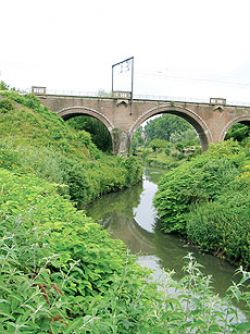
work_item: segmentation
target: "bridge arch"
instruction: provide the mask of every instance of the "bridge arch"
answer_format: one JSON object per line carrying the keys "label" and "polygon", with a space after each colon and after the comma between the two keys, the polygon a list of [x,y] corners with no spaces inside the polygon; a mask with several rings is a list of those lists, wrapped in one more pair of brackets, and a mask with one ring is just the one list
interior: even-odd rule
{"label": "bridge arch", "polygon": [[228,122],[224,128],[223,129],[220,136],[220,141],[222,141],[224,140],[229,129],[234,125],[238,123],[239,123],[250,126],[250,115],[244,115],[236,117],[235,118]]}
{"label": "bridge arch", "polygon": [[62,117],[65,121],[70,119],[71,118],[79,116],[90,116],[100,121],[107,129],[110,134],[111,141],[112,145],[112,150],[114,153],[114,144],[113,131],[114,127],[113,125],[106,116],[99,112],[93,109],[85,107],[74,106],[72,107],[68,107],[61,110],[57,112],[58,115]]}
{"label": "bridge arch", "polygon": [[80,116],[88,115],[93,117],[97,119],[103,123],[107,128],[111,134],[114,127],[110,120],[105,116],[101,113],[96,110],[86,107],[82,107],[74,106],[76,107],[71,107],[65,108],[57,112],[57,114],[63,118],[65,120],[67,120],[73,117]]}
{"label": "bridge arch", "polygon": [[148,119],[158,114],[166,113],[175,115],[180,117],[184,119],[192,125],[195,129],[200,139],[202,150],[207,150],[209,143],[213,142],[212,135],[207,125],[201,118],[201,117],[191,110],[186,108],[181,108],[181,107],[165,105],[165,106],[156,107],[149,110],[143,113],[134,123],[131,127],[129,131],[129,138],[131,139],[134,133],[139,126]]}

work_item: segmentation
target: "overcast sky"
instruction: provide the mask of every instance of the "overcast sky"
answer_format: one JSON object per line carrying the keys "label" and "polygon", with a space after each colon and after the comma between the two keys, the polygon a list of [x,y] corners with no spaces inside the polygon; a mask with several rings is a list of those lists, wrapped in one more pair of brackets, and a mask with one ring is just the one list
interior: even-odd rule
{"label": "overcast sky", "polygon": [[111,65],[131,56],[135,56],[135,94],[193,98],[224,97],[231,101],[250,102],[250,0],[244,0],[129,0],[125,1],[115,0],[43,0],[39,1],[29,0],[0,0],[0,79],[17,88],[28,88],[34,85],[46,86],[50,89],[87,91],[111,90]]}

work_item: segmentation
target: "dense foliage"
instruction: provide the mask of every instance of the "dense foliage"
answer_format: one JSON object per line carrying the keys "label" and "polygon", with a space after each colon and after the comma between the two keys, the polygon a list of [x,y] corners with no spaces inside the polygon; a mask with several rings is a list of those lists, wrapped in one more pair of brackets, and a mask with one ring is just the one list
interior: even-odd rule
{"label": "dense foliage", "polygon": [[0,329],[2,333],[70,333],[85,334],[114,333],[180,333],[180,327],[184,332],[209,333],[225,332],[230,333],[247,333],[250,325],[239,320],[237,311],[231,304],[229,295],[244,300],[249,307],[249,298],[247,293],[240,294],[239,287],[249,276],[243,272],[244,278],[239,285],[229,289],[227,297],[223,300],[213,295],[209,279],[202,275],[196,263],[191,259],[186,268],[187,275],[178,283],[173,280],[171,274],[166,278],[162,287],[164,293],[157,292],[146,273],[136,265],[133,258],[127,254],[123,245],[118,240],[112,240],[100,226],[94,223],[82,212],[77,210],[65,199],[58,195],[56,187],[34,176],[19,176],[0,168],[1,195],[0,202],[1,207],[0,244],[1,261],[0,266],[0,312],[1,320]]}
{"label": "dense foliage", "polygon": [[155,138],[149,143],[147,147],[140,149],[141,155],[144,159],[147,164],[154,166],[163,167],[167,169],[171,169],[178,166],[188,159],[189,161],[192,157],[201,153],[201,150],[199,146],[192,146],[187,144],[179,143],[175,144],[171,142],[164,140]]}
{"label": "dense foliage", "polygon": [[249,150],[241,147],[235,142],[230,141],[215,145],[206,152],[188,162],[169,172],[164,176],[155,199],[155,203],[161,223],[162,229],[167,232],[177,232],[185,235],[192,241],[196,243],[204,249],[225,257],[231,261],[244,264],[245,267],[249,267],[250,261],[250,195]]}
{"label": "dense foliage", "polygon": [[8,90],[9,89],[9,85],[7,85],[2,79],[0,82],[0,90]]}
{"label": "dense foliage", "polygon": [[250,136],[250,127],[249,125],[245,125],[240,123],[236,123],[231,127],[226,135],[226,140],[231,139],[238,140],[236,141],[241,142],[243,141],[248,137]]}
{"label": "dense foliage", "polygon": [[[161,287],[163,291],[158,291],[145,270],[138,266],[120,241],[112,240],[106,231],[96,224],[81,211],[77,211],[69,199],[86,202],[105,192],[121,188],[138,182],[141,176],[141,169],[135,158],[125,159],[103,155],[91,141],[90,135],[85,132],[78,133],[41,105],[34,96],[21,96],[14,92],[5,91],[0,93],[0,134],[1,138],[0,151],[0,332],[11,334],[43,334],[47,333],[66,334],[152,333],[156,334],[203,333],[248,333],[250,325],[247,319],[250,306],[250,297],[247,292],[241,294],[240,287],[250,276],[241,269],[243,277],[240,283],[229,289],[226,297],[222,301],[218,296],[214,296],[208,278],[203,276],[194,260],[190,257],[185,270],[187,275],[178,283],[172,279],[172,274],[168,274]],[[240,316],[236,308],[232,306],[232,299],[245,302],[246,316]]]}
{"label": "dense foliage", "polygon": [[191,133],[192,135],[193,144],[198,144],[197,136],[195,131],[191,125],[186,121],[180,117],[174,115],[168,114],[164,114],[159,117],[153,119],[148,122],[145,126],[144,130],[147,141],[149,142],[154,139],[157,138],[173,142],[176,142],[182,140]]}
{"label": "dense foliage", "polygon": [[[1,193],[0,203],[1,207],[1,225],[0,229],[1,243],[1,316],[1,332],[16,333],[39,333],[51,330],[55,333],[73,333],[75,328],[79,328],[77,333],[84,333],[80,329],[88,320],[87,315],[92,316],[96,311],[94,318],[99,317],[99,310],[94,310],[92,303],[103,303],[103,294],[116,284],[118,288],[122,289],[122,284],[126,285],[126,291],[121,299],[126,313],[126,303],[136,297],[137,289],[143,282],[143,272],[137,268],[131,257],[127,256],[123,246],[117,241],[113,241],[99,225],[95,224],[80,211],[76,211],[70,203],[58,195],[56,186],[31,176],[18,176],[13,173],[0,169]],[[100,332],[110,332],[104,325],[100,327]],[[126,277],[122,277],[126,269]]]}
{"label": "dense foliage", "polygon": [[111,135],[105,125],[100,121],[99,120],[89,116],[77,116],[79,117],[72,118],[68,121],[68,125],[69,123],[74,129],[79,130],[79,131],[84,130],[91,134],[91,138],[94,144],[101,150],[105,152],[112,152],[112,140]]}
{"label": "dense foliage", "polygon": [[137,129],[133,137],[132,144],[133,150],[141,146],[149,145],[149,143],[156,139],[160,140],[174,144],[178,144],[184,147],[187,146],[199,146],[199,141],[198,136],[194,128],[185,120],[181,117],[169,114],[164,114],[153,118],[146,123],[145,126],[142,126]]}
{"label": "dense foliage", "polygon": [[197,133],[191,125],[185,120],[178,116],[168,114],[164,114],[159,117],[154,118],[147,123],[144,127],[139,127],[133,136],[132,145],[133,153],[142,158],[148,164],[169,169],[176,167],[186,160],[200,152],[200,145]]}
{"label": "dense foliage", "polygon": [[127,159],[105,155],[97,149],[91,140],[90,134],[84,131],[76,131],[56,115],[50,112],[32,95],[22,96],[14,92],[6,91],[2,91],[0,101],[0,166],[7,169],[21,173],[31,173],[46,179],[51,182],[69,185],[64,189],[64,193],[69,195],[73,201],[80,202],[87,202],[104,193],[129,186],[139,181],[142,174],[142,169],[136,159],[132,157]]}

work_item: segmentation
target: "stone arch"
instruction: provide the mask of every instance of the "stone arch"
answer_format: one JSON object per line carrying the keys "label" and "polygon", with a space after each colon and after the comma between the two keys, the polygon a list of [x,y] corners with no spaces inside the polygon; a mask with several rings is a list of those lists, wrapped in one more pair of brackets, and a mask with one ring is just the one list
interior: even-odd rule
{"label": "stone arch", "polygon": [[98,119],[99,120],[106,126],[110,133],[111,133],[114,127],[111,121],[109,121],[109,119],[101,113],[93,109],[85,107],[67,107],[69,108],[65,108],[57,112],[57,114],[63,118],[65,120],[67,120],[73,117],[77,116],[81,116],[88,115]]}
{"label": "stone arch", "polygon": [[227,123],[225,127],[223,129],[220,135],[220,141],[222,141],[224,140],[227,133],[230,128],[234,125],[238,123],[241,123],[250,126],[250,115],[242,115],[244,116],[240,116],[236,117]]}
{"label": "stone arch", "polygon": [[112,145],[112,150],[114,150],[114,141],[113,134],[114,126],[112,123],[106,116],[99,112],[93,109],[85,107],[81,107],[75,106],[77,107],[71,107],[65,108],[57,112],[58,115],[62,117],[65,121],[73,117],[82,116],[88,115],[97,119],[105,125],[109,132],[111,137]]}
{"label": "stone arch", "polygon": [[129,131],[129,138],[131,139],[133,134],[140,125],[148,119],[158,114],[166,113],[175,115],[181,117],[191,124],[195,129],[200,139],[202,150],[207,150],[209,143],[213,142],[212,135],[207,125],[201,118],[201,117],[191,110],[186,108],[181,108],[181,107],[165,105],[165,106],[156,107],[149,110],[143,113],[135,122],[131,127]]}

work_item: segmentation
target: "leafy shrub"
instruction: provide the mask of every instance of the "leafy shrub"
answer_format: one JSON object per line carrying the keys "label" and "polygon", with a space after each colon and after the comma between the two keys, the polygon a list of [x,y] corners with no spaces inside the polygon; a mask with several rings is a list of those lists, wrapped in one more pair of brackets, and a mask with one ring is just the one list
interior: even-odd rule
{"label": "leafy shrub", "polygon": [[[0,249],[1,257],[8,259],[7,264],[1,261],[1,280],[5,292],[3,296],[10,304],[13,293],[18,296],[13,302],[19,311],[11,315],[10,308],[6,305],[6,314],[3,322],[4,330],[16,324],[24,324],[24,329],[28,327],[26,322],[31,320],[34,313],[34,323],[30,325],[34,333],[41,333],[35,328],[43,328],[41,323],[45,322],[48,328],[54,316],[59,315],[62,321],[68,312],[67,318],[86,315],[91,299],[100,297],[108,289],[117,275],[121,276],[125,263],[133,278],[132,284],[136,284],[134,279],[138,279],[137,284],[142,284],[142,273],[133,263],[133,259],[127,256],[124,248],[119,241],[111,240],[106,231],[102,231],[100,226],[95,224],[80,211],[76,211],[70,203],[57,195],[55,186],[31,176],[16,176],[4,170],[0,170],[0,179],[2,187],[0,203],[1,207],[1,218],[0,233],[3,243]],[[10,277],[7,268],[11,271],[15,268],[19,270]],[[23,282],[23,291],[14,285],[19,282]],[[35,287],[27,293],[25,285]],[[127,278],[130,282],[130,276],[127,271]],[[2,275],[6,270],[6,277]]]}
{"label": "leafy shrub", "polygon": [[249,207],[250,199],[250,174],[246,172],[235,180],[228,190],[221,193],[217,200],[213,202],[204,203],[203,205],[195,207],[188,218],[187,229],[187,234],[190,240],[196,243],[204,250],[212,252],[217,255],[228,259],[229,261],[242,264],[245,268],[249,269],[250,263],[250,211]]}
{"label": "leafy shrub", "polygon": [[[226,297],[226,301],[221,301],[217,296],[213,296],[208,279],[202,275],[197,264],[190,258],[186,268],[187,274],[179,283],[173,280],[171,274],[166,274],[167,278],[162,287],[164,293],[157,291],[155,285],[151,283],[147,272],[135,264],[135,259],[128,255],[122,242],[111,239],[107,232],[103,230],[82,212],[75,209],[71,203],[57,194],[56,186],[30,175],[19,176],[0,168],[1,195],[0,200],[0,252],[1,260],[0,264],[1,318],[0,330],[4,333],[74,333],[78,334],[97,333],[180,333],[180,327],[185,331],[194,330],[201,333],[225,332],[246,333],[249,327],[246,322],[238,321],[238,311],[231,305],[231,297]],[[240,285],[247,280],[248,274],[242,271],[243,279],[240,284],[232,288],[231,295],[236,295],[238,300],[243,299],[249,309],[249,295],[239,292]],[[170,291],[178,291],[177,294]]]}
{"label": "leafy shrub", "polygon": [[250,187],[250,175],[247,167],[248,155],[247,151],[241,148],[236,142],[229,141],[212,146],[206,153],[187,162],[165,175],[160,185],[155,201],[161,223],[162,229],[167,232],[175,232],[183,234],[203,249],[211,252],[218,256],[222,256],[233,262],[241,263],[247,268],[249,265],[249,259],[250,212],[249,207],[250,195],[249,191]]}
{"label": "leafy shrub", "polygon": [[250,126],[245,125],[240,123],[237,123],[231,127],[226,135],[226,140],[231,139],[232,139],[236,140],[240,142],[244,140],[245,138],[249,137],[250,133]]}
{"label": "leafy shrub", "polygon": [[13,110],[14,109],[14,105],[12,101],[10,99],[6,98],[2,98],[1,100],[0,98],[0,112],[5,113],[6,113]]}
{"label": "leafy shrub", "polygon": [[156,150],[163,149],[166,147],[168,142],[167,141],[162,139],[155,138],[150,141],[148,146],[152,148],[152,149],[155,153]]}
{"label": "leafy shrub", "polygon": [[139,182],[138,181],[138,180],[142,174],[142,167],[140,162],[134,157],[130,157],[126,159],[124,164],[126,169],[126,184],[131,186]]}
{"label": "leafy shrub", "polygon": [[9,89],[9,85],[7,85],[2,79],[0,82],[0,90],[8,90]]}
{"label": "leafy shrub", "polygon": [[90,184],[88,177],[86,175],[86,170],[84,169],[82,164],[75,164],[77,163],[73,160],[69,159],[64,159],[64,160],[61,165],[64,174],[63,177],[64,182],[68,185],[69,189],[69,193],[72,200],[76,202],[83,202],[87,203],[90,199],[90,193],[89,189],[91,185]]}
{"label": "leafy shrub", "polygon": [[192,160],[184,163],[175,169],[167,173],[163,178],[159,187],[159,190],[155,198],[155,204],[157,208],[159,217],[162,222],[162,230],[172,232],[186,233],[186,215],[192,207],[192,205],[208,201],[212,201],[220,194],[222,187],[226,185],[239,174],[238,168],[244,157],[244,153],[238,155],[240,147],[235,143],[229,142],[225,144],[216,146],[209,151],[200,156],[198,156]]}
{"label": "leafy shrub", "polygon": [[[59,119],[40,105],[34,96],[23,97],[13,92],[7,92],[6,96],[27,107],[14,110],[11,117],[7,113],[1,115],[0,132],[1,136],[0,151],[0,169],[1,194],[0,199],[0,314],[1,318],[0,333],[61,333],[65,334],[134,333],[153,333],[157,334],[186,332],[209,333],[217,332],[246,333],[249,329],[249,323],[239,321],[237,312],[228,298],[225,303],[212,296],[208,279],[204,278],[191,258],[187,268],[187,275],[179,284],[171,279],[171,274],[166,281],[165,293],[158,292],[155,285],[151,284],[147,272],[137,265],[134,258],[129,255],[121,242],[111,239],[108,233],[86,216],[84,212],[76,210],[65,195],[64,189],[68,189],[72,199],[88,201],[107,191],[118,189],[137,182],[141,175],[141,169],[135,158],[127,159],[107,157],[100,153],[89,140],[86,134],[81,135],[84,142],[79,142],[79,136]],[[242,297],[249,309],[249,295],[240,293],[239,286],[249,278],[248,273],[242,271],[243,278],[239,285],[231,287],[232,294],[239,301]],[[246,165],[243,172],[238,179],[246,185],[248,171]],[[167,291],[178,291],[178,295],[172,295]],[[66,198],[61,197],[58,193],[63,193]],[[236,166],[239,161],[235,158]],[[35,109],[30,110],[27,105]]]}
{"label": "leafy shrub", "polygon": [[14,92],[7,91],[1,93],[9,101],[21,104],[18,109],[13,110],[11,114],[0,114],[1,121],[0,126],[1,145],[0,150],[0,166],[19,173],[32,173],[49,181],[67,185],[69,194],[74,202],[86,202],[109,191],[126,187],[139,181],[142,175],[142,171],[137,162],[128,162],[124,159],[112,156],[107,156],[97,149],[91,140],[90,134],[84,131],[77,131],[71,128],[67,123],[62,121],[57,115],[47,111],[45,107],[41,105],[38,99],[34,95],[22,96]]}

